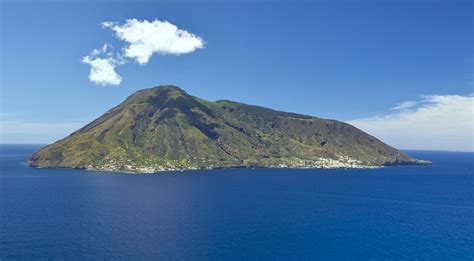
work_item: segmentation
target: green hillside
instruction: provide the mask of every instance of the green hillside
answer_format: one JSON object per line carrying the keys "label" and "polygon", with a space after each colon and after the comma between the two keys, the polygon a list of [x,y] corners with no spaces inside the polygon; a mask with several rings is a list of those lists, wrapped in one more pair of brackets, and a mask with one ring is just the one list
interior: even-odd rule
{"label": "green hillside", "polygon": [[30,165],[36,167],[66,167],[116,171],[149,172],[164,170],[233,167],[361,167],[402,164],[422,164],[427,163],[412,158],[392,147],[348,124],[337,121],[278,111],[266,108],[228,101],[211,102],[192,96],[175,86],[161,86],[135,92],[123,102],[92,122],[63,139],[45,147],[34,153],[29,160]]}

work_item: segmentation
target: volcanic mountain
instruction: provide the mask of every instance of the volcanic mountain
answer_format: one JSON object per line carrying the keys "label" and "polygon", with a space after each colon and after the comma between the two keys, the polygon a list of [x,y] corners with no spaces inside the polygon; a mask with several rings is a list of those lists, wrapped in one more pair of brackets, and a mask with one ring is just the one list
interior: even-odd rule
{"label": "volcanic mountain", "polygon": [[39,167],[65,167],[115,171],[138,172],[153,172],[164,170],[239,167],[312,167],[316,168],[361,167],[408,164],[424,164],[428,162],[414,159],[368,134],[346,123],[309,116],[286,112],[224,100],[212,102],[189,95],[179,87],[166,85],[138,91],[130,96],[124,101],[95,120],[61,140],[42,148],[33,154],[28,161],[30,166]]}

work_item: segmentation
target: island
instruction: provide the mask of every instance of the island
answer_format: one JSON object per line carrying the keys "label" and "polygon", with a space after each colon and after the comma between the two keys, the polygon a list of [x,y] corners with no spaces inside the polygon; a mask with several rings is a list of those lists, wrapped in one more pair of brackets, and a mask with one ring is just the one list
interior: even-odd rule
{"label": "island", "polygon": [[221,100],[213,102],[190,95],[177,86],[164,85],[135,92],[124,101],[101,116],[63,139],[42,148],[34,153],[28,160],[28,166],[50,168],[55,167],[133,173],[152,173],[163,171],[246,167],[295,168],[370,168],[393,165],[417,165],[430,164],[429,161],[415,159],[351,125],[339,121],[286,112],[225,100]]}

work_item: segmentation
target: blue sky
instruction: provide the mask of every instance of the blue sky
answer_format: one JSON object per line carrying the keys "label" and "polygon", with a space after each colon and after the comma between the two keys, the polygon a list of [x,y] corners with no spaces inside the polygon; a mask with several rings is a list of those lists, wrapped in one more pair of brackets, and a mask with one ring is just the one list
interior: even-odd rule
{"label": "blue sky", "polygon": [[[144,1],[133,3],[129,1],[68,2],[58,1],[7,1],[1,1],[1,143],[47,143],[59,139],[100,115],[136,90],[163,84],[175,84],[194,95],[211,100],[228,99],[282,110],[347,121],[399,148],[414,149],[473,150],[473,4],[469,1],[394,1],[235,1],[181,1],[177,3]],[[120,85],[102,86],[89,81],[90,66],[80,60],[108,42],[118,54],[127,44],[101,25],[105,20],[122,24],[133,18],[143,21],[165,20],[204,39],[204,47],[180,56],[154,54],[144,66],[132,60],[115,68],[122,79]],[[453,110],[461,110],[459,117],[448,117]],[[429,121],[441,124],[430,132]],[[413,123],[420,124],[410,132]],[[427,139],[421,142],[420,135]]]}

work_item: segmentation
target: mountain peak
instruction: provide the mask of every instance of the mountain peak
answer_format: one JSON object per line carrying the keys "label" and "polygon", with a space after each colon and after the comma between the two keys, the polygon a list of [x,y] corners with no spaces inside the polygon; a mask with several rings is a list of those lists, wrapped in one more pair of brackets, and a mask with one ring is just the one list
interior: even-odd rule
{"label": "mountain peak", "polygon": [[145,91],[153,90],[157,92],[165,91],[172,92],[176,92],[185,93],[185,91],[178,86],[174,85],[161,85],[157,86],[141,90],[139,91]]}
{"label": "mountain peak", "polygon": [[174,85],[161,85],[155,87],[144,89],[137,91],[130,96],[126,99],[125,104],[130,105],[128,104],[143,103],[153,103],[157,105],[163,104],[171,100],[175,100],[179,98],[186,98],[190,97],[186,92],[179,87]]}
{"label": "mountain peak", "polygon": [[149,96],[166,95],[171,96],[188,95],[184,90],[177,86],[173,85],[160,85],[155,87],[144,89],[137,91],[129,97],[138,96]]}

